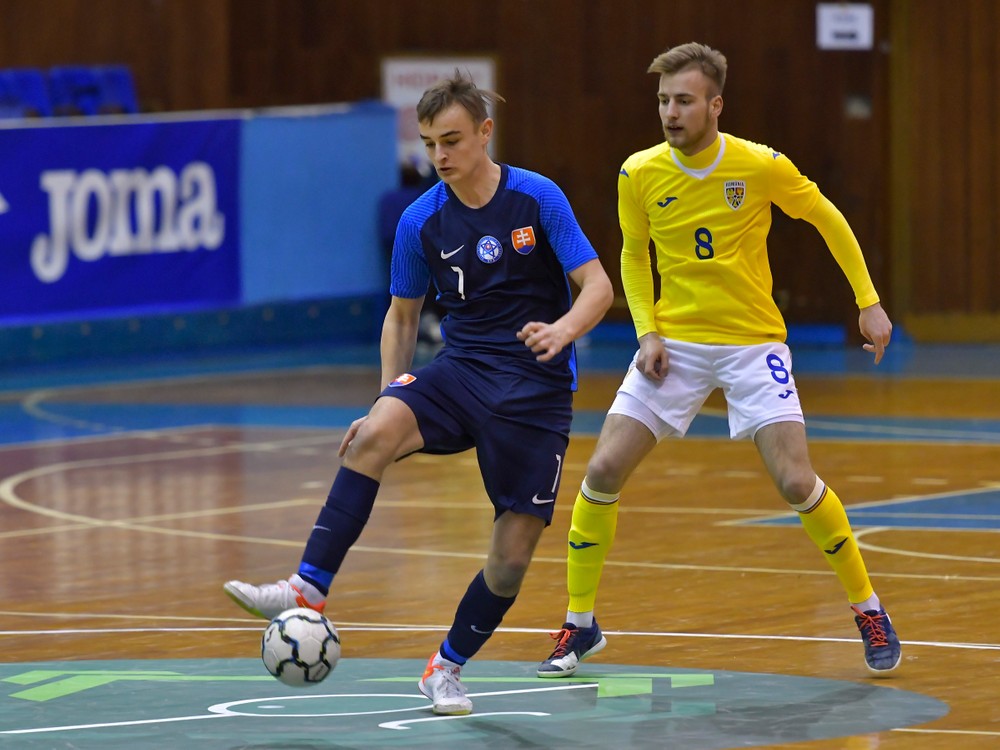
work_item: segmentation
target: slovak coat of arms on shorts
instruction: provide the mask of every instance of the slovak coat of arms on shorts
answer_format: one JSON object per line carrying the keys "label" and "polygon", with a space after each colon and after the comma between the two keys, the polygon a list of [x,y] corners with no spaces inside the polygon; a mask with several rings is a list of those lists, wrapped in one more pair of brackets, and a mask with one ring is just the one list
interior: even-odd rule
{"label": "slovak coat of arms on shorts", "polygon": [[725,182],[724,187],[726,203],[734,210],[738,209],[743,205],[746,194],[746,184],[744,180],[730,180]]}
{"label": "slovak coat of arms on shorts", "polygon": [[399,376],[389,383],[389,387],[399,387],[408,385],[416,380],[415,376],[409,373],[404,373]]}

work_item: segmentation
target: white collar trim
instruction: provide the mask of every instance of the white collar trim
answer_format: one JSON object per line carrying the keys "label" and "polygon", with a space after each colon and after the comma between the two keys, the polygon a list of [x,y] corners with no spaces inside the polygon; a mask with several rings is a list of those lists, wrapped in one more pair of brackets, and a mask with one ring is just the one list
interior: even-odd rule
{"label": "white collar trim", "polygon": [[712,173],[721,161],[726,149],[726,140],[724,134],[720,134],[720,145],[718,153],[714,161],[707,167],[700,169],[695,169],[688,167],[681,163],[676,154],[675,150],[671,147],[671,156],[675,164],[685,173],[690,176],[700,180],[704,179]]}

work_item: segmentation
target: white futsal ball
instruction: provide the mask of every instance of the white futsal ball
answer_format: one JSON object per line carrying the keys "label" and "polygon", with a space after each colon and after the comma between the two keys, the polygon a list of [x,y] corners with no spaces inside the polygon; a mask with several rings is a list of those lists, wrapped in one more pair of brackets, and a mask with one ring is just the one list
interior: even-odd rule
{"label": "white futsal ball", "polygon": [[295,608],[281,613],[272,620],[265,630],[262,638],[261,657],[268,671],[281,682],[289,686],[300,687],[319,683],[327,677],[339,660],[341,651],[339,634],[334,626],[323,614],[307,608]]}

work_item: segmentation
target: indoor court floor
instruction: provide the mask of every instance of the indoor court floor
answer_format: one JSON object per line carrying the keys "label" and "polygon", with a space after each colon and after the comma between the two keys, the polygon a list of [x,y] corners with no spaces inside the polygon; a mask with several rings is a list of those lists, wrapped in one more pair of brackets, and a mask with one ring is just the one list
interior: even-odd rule
{"label": "indoor court floor", "polygon": [[604,415],[632,352],[630,345],[594,343],[581,349],[581,390],[554,521],[543,537],[521,595],[493,639],[462,673],[476,706],[469,717],[434,717],[415,685],[425,662],[448,630],[457,601],[482,562],[493,519],[472,452],[449,457],[414,455],[387,471],[371,521],[335,581],[327,612],[341,633],[344,658],[326,682],[306,690],[287,688],[266,674],[258,656],[263,625],[234,606],[220,588],[230,578],[262,582],[287,577],[296,567],[304,540],[338,466],[336,451],[345,428],[378,393],[377,352],[371,347],[303,348],[16,369],[0,372],[0,555],[4,581],[0,613],[0,748],[186,748],[329,750],[344,748],[787,748],[797,750],[976,750],[1000,747],[1000,373],[998,348],[892,346],[879,369],[859,350],[792,348],[815,467],[846,503],[875,586],[903,641],[903,662],[888,679],[870,678],[850,611],[834,576],[771,486],[751,443],[729,441],[722,401],[713,397],[685,440],[662,442],[625,487],[616,542],[605,571],[596,611],[609,645],[569,680],[538,680],[532,670],[550,651],[565,613],[565,548],[572,504]]}

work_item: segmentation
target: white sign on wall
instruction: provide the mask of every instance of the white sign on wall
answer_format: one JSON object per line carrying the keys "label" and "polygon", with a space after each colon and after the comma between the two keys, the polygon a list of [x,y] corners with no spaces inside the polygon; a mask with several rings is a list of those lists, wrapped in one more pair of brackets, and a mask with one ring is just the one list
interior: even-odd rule
{"label": "white sign on wall", "polygon": [[[454,75],[456,69],[471,78],[479,88],[491,90],[495,88],[495,63],[491,58],[479,57],[390,57],[382,59],[382,97],[385,102],[396,107],[398,114],[398,148],[400,163],[413,165],[426,174],[431,170],[419,133],[416,115],[416,106],[425,90],[436,82]],[[491,141],[490,150],[492,155],[495,141]]]}
{"label": "white sign on wall", "polygon": [[867,3],[855,3],[839,2],[837,3],[818,3],[817,8],[817,45],[819,49],[844,50],[869,50],[873,48],[874,30],[874,13],[872,5]]}

